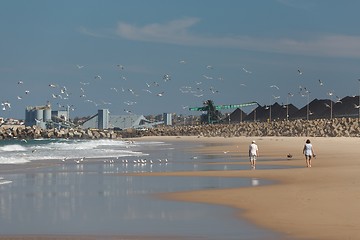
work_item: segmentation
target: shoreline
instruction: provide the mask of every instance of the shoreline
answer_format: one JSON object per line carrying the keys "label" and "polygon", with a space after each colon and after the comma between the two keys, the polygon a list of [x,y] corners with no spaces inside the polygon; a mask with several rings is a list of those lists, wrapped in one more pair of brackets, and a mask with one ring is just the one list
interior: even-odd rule
{"label": "shoreline", "polygon": [[[265,179],[274,181],[277,183],[265,186],[225,189],[190,191],[160,194],[159,197],[170,200],[196,202],[229,206],[235,209],[237,215],[263,228],[268,229],[284,234],[291,239],[353,239],[360,234],[360,225],[357,221],[360,214],[360,208],[358,204],[360,197],[358,190],[360,183],[360,176],[357,169],[359,167],[360,143],[360,138],[310,138],[314,146],[317,158],[313,160],[313,168],[306,168],[302,150],[306,137],[259,137],[219,138],[206,138],[198,139],[191,137],[175,138],[167,137],[155,139],[162,139],[166,141],[203,141],[217,145],[209,147],[205,147],[194,152],[209,154],[222,154],[223,150],[229,151],[232,157],[245,156],[248,146],[253,138],[259,146],[260,154],[256,165],[269,164],[277,164],[301,167],[299,168],[260,170],[190,172],[181,172],[159,173],[163,176],[199,176],[244,177]],[[263,161],[264,157],[278,158],[278,161]],[[293,157],[290,161],[285,158],[288,153],[292,153]],[[155,138],[149,136],[148,141]]]}
{"label": "shoreline", "polygon": [[[221,205],[233,208],[235,215],[252,223],[264,229],[280,233],[287,239],[355,239],[360,232],[360,225],[357,220],[360,213],[358,188],[360,184],[360,177],[358,173],[360,149],[359,148],[360,138],[343,137],[339,138],[328,138],[318,137],[310,138],[314,146],[318,158],[313,160],[313,168],[306,168],[302,150],[306,137],[237,137],[225,138],[221,137],[171,136],[138,137],[131,140],[135,141],[194,142],[198,148],[191,147],[185,150],[197,154],[205,154],[222,156],[226,150],[227,157],[231,157],[232,161],[225,164],[249,164],[249,170],[205,171],[180,172],[136,173],[130,175],[153,176],[199,176],[253,178],[272,180],[275,184],[253,187],[246,187],[226,189],[211,189],[155,194],[160,198],[173,201],[187,201],[191,202]],[[155,236],[103,236],[84,236],[48,235],[0,236],[0,240],[41,239],[102,239],[160,239]],[[10,167],[6,170],[0,171],[2,174],[26,171],[30,168],[46,167],[56,163],[50,160],[45,162],[42,160]],[[250,170],[250,164],[246,161],[248,146],[255,139],[259,147],[260,156],[257,161],[258,170]],[[278,165],[296,167],[283,169],[261,169],[261,165]],[[290,152],[294,157],[289,160],[285,156]],[[233,160],[237,158],[242,159],[241,163]],[[222,161],[213,164],[224,164]]]}

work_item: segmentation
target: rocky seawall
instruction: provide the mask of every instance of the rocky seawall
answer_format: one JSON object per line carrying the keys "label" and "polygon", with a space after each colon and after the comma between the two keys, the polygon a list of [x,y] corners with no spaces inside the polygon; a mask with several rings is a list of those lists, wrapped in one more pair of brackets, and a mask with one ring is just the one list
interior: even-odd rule
{"label": "rocky seawall", "polygon": [[233,124],[200,125],[196,126],[160,127],[154,128],[139,134],[142,136],[192,136],[215,137],[227,137],[250,136],[280,136],[297,137],[301,136],[318,137],[360,137],[360,124],[356,118],[339,118],[330,120],[328,119],[320,119],[307,121],[307,120],[282,121],[264,122],[244,122]]}
{"label": "rocky seawall", "polygon": [[227,137],[250,136],[279,136],[298,137],[302,136],[317,137],[360,137],[360,124],[357,118],[337,118],[332,120],[326,119],[284,121],[262,122],[244,122],[232,124],[197,125],[175,126],[161,126],[146,130],[141,130],[129,129],[121,131],[92,129],[41,129],[36,127],[10,126],[0,128],[0,140],[7,139],[27,139],[50,138],[85,139],[119,139],[135,137],[150,136],[189,136],[212,137]]}
{"label": "rocky seawall", "polygon": [[55,128],[51,129],[43,129],[33,126],[34,127],[14,126],[0,127],[0,140],[9,139],[38,139],[42,138],[51,139],[55,138],[74,139],[113,139],[122,138],[122,135],[118,132],[111,130],[86,129],[59,129]]}

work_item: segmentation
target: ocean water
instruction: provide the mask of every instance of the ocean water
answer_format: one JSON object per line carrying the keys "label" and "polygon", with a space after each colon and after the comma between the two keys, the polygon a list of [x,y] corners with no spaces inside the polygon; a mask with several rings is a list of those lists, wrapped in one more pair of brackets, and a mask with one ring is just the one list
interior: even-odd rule
{"label": "ocean water", "polygon": [[[200,171],[235,169],[248,169],[248,166],[229,164],[225,164],[234,160],[226,156],[220,158],[198,155],[186,151],[189,143],[133,142],[106,140],[91,141],[85,140],[38,140],[22,141],[12,140],[0,142],[0,164],[23,164],[31,161],[52,159],[56,163],[45,167],[29,169],[22,172],[6,173],[0,174],[0,235],[46,234],[53,235],[103,235],[166,236],[183,237],[187,239],[279,239],[279,235],[273,232],[261,229],[241,219],[235,217],[234,210],[226,207],[203,204],[162,200],[157,197],[157,193],[189,190],[227,188],[270,184],[260,179],[205,177],[181,177],[127,176],[120,173],[183,171],[202,170]],[[223,162],[223,164],[211,164],[215,162]]]}

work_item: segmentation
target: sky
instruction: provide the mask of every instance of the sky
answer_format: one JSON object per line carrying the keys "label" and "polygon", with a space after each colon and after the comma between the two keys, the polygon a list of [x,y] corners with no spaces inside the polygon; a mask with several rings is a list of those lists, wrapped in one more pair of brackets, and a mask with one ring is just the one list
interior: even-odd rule
{"label": "sky", "polygon": [[[133,114],[154,114],[171,113],[194,115],[202,113],[189,111],[188,107],[201,107],[205,100],[212,99],[215,105],[238,104],[256,101],[261,105],[293,103],[299,109],[314,99],[341,98],[360,94],[360,29],[358,25],[358,12],[360,1],[354,0],[341,1],[337,0],[180,0],[61,0],[0,0],[0,57],[1,107],[0,116],[24,119],[26,106],[40,106],[50,102],[53,110],[65,109],[69,105],[72,118],[93,115],[100,109],[108,109],[112,115]],[[251,112],[254,107],[243,107],[245,112]]]}

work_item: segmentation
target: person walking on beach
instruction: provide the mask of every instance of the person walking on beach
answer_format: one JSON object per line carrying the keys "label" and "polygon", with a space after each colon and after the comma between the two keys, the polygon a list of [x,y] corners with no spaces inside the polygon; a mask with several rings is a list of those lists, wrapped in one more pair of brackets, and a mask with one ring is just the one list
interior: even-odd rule
{"label": "person walking on beach", "polygon": [[253,169],[257,168],[256,167],[256,160],[258,156],[258,146],[256,144],[255,140],[253,140],[249,147],[249,155],[251,167]]}
{"label": "person walking on beach", "polygon": [[305,155],[305,159],[306,161],[307,167],[311,167],[311,161],[312,157],[315,157],[316,156],[314,150],[314,149],[309,139],[307,139],[303,149],[303,154]]}

